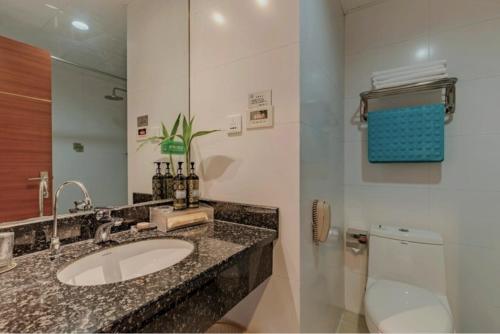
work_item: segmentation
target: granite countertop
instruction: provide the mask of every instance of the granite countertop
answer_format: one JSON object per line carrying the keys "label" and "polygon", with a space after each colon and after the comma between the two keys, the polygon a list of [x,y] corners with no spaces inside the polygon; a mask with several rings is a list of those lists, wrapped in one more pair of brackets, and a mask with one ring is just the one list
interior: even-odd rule
{"label": "granite countertop", "polygon": [[277,232],[272,230],[219,221],[164,234],[156,230],[134,234],[128,231],[113,234],[112,239],[122,244],[140,240],[156,238],[175,238],[193,242],[195,250],[186,258],[173,266],[145,276],[123,282],[97,286],[70,286],[59,282],[56,276],[57,272],[71,262],[86,255],[106,248],[95,244],[90,240],[63,246],[61,256],[52,262],[49,258],[47,250],[15,258],[17,266],[14,270],[0,275],[0,332],[111,332],[130,324],[132,328],[136,324],[152,317],[213,278],[247,251],[269,244],[277,238]]}

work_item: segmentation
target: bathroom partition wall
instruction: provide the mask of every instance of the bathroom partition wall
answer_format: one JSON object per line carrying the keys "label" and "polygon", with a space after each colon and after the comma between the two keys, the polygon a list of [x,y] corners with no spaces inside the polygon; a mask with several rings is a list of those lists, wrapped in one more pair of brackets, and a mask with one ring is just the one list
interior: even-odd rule
{"label": "bathroom partition wall", "polygon": [[[301,217],[300,230],[301,308],[301,332],[334,332],[338,327],[344,307],[343,243],[342,238],[344,223],[343,179],[344,173],[343,131],[344,30],[344,15],[340,0],[301,0],[300,5],[300,97],[301,101],[300,120],[300,200]],[[311,223],[312,215],[312,204],[315,199],[325,200],[330,203],[332,231],[337,232],[324,243],[317,245],[313,243]]]}

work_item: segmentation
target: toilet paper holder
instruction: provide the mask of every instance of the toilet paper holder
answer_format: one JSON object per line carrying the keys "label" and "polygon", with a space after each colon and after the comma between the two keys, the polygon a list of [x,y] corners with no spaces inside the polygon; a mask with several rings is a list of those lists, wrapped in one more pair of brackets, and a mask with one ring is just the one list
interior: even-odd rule
{"label": "toilet paper holder", "polygon": [[359,229],[352,228],[348,228],[346,232],[346,247],[350,249],[354,254],[358,254],[362,252],[367,248],[368,240],[368,231]]}

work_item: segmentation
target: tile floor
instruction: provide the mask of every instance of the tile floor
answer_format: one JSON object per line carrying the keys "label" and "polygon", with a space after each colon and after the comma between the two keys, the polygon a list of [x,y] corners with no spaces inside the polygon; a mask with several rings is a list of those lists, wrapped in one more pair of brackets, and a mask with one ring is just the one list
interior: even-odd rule
{"label": "tile floor", "polygon": [[337,333],[370,333],[366,325],[365,319],[363,315],[356,314],[345,310],[341,317],[341,320],[337,329]]}
{"label": "tile floor", "polygon": [[[341,317],[339,325],[337,328],[336,333],[370,333],[366,325],[365,319],[363,315],[356,314],[348,311],[344,311]],[[244,328],[234,323],[226,321],[220,321],[213,325],[206,333],[247,333]]]}

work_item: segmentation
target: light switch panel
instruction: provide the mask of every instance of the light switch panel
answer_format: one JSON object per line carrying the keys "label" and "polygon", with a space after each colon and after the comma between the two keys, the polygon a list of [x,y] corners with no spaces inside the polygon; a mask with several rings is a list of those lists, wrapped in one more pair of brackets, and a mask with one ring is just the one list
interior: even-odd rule
{"label": "light switch panel", "polygon": [[272,105],[272,90],[264,90],[266,91],[255,92],[248,95],[248,108],[250,109],[257,108],[265,106]]}
{"label": "light switch panel", "polygon": [[147,139],[149,135],[149,119],[148,115],[143,115],[138,117],[137,118],[136,139],[138,141],[142,141]]}
{"label": "light switch panel", "polygon": [[274,123],[274,107],[269,105],[261,107],[247,110],[246,125],[247,129],[268,128],[273,127]]}
{"label": "light switch panel", "polygon": [[227,116],[227,133],[230,134],[240,134],[242,131],[242,115],[240,114],[234,114],[236,115],[231,115]]}

